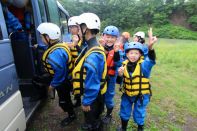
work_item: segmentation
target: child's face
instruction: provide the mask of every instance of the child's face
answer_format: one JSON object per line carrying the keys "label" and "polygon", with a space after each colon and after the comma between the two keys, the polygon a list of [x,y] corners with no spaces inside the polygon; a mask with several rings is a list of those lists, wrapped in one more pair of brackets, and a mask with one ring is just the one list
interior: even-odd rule
{"label": "child's face", "polygon": [[115,42],[117,39],[117,37],[116,36],[108,35],[109,34],[105,34],[103,35],[104,41],[105,41],[107,46],[113,46]]}
{"label": "child's face", "polygon": [[70,31],[72,35],[77,35],[79,31],[79,29],[77,25],[72,25],[74,26],[69,26]]}
{"label": "child's face", "polygon": [[140,51],[135,49],[131,50],[129,50],[129,51],[126,55],[130,62],[134,62],[138,61],[141,55]]}

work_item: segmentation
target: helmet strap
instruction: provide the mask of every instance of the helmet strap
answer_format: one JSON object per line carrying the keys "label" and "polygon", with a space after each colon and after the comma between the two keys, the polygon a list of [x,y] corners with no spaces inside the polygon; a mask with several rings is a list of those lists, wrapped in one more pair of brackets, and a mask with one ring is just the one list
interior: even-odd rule
{"label": "helmet strap", "polygon": [[85,36],[87,30],[86,28],[85,32],[83,32],[82,25],[80,25],[80,29],[82,33],[82,44],[86,45],[85,44],[86,41]]}
{"label": "helmet strap", "polygon": [[46,37],[46,35],[43,35],[45,40],[50,48],[52,45],[50,41],[50,39],[49,41]]}

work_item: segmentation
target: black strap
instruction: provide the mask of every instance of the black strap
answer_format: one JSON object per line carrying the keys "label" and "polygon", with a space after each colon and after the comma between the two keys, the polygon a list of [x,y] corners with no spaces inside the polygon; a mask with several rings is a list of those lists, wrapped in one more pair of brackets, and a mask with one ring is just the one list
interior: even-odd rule
{"label": "black strap", "polygon": [[83,74],[85,68],[84,65],[83,67],[84,61],[80,70],[80,79],[79,77],[80,83],[80,92],[82,95],[84,90],[83,85],[84,80],[83,77],[84,72]]}
{"label": "black strap", "polygon": [[85,54],[87,49],[87,48],[88,47],[84,48],[77,58],[75,62],[75,66],[78,64],[81,59]]}
{"label": "black strap", "polygon": [[139,85],[139,92],[137,96],[136,97],[135,102],[134,100],[135,104],[139,98],[140,100],[141,105],[143,105],[143,100],[142,87],[142,76],[141,63],[139,64],[140,68],[140,72]]}

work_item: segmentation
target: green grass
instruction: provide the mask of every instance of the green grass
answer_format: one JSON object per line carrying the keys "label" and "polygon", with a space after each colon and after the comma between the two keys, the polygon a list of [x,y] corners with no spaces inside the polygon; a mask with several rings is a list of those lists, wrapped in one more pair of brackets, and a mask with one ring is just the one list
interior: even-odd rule
{"label": "green grass", "polygon": [[148,114],[146,124],[146,128],[149,130],[171,130],[175,131],[184,130],[197,130],[197,101],[196,103],[197,97],[197,77],[196,79],[197,73],[197,41],[180,40],[160,39],[155,47],[157,55],[157,63],[152,72],[151,78],[152,84],[153,96],[150,104],[148,108]]}

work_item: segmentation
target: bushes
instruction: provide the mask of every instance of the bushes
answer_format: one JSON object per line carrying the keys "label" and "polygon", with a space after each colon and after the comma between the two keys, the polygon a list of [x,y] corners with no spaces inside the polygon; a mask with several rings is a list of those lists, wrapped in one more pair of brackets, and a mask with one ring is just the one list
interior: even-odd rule
{"label": "bushes", "polygon": [[194,31],[195,29],[197,32],[197,15],[193,15],[195,16],[191,16],[188,20],[189,25],[190,24]]}
{"label": "bushes", "polygon": [[[153,27],[153,31],[154,35],[156,35],[158,37],[163,38],[178,39],[184,39],[197,40],[197,32],[192,31],[187,29],[183,27],[171,25],[172,24],[166,24],[168,25],[164,25],[159,27]],[[146,26],[147,27],[143,26],[145,27],[139,27],[133,30],[135,31],[131,32],[134,33],[138,31],[144,31],[146,34],[147,36],[148,27]]]}

